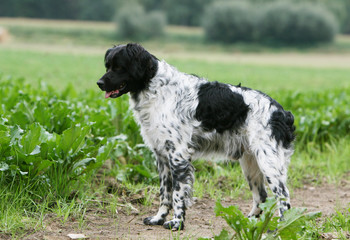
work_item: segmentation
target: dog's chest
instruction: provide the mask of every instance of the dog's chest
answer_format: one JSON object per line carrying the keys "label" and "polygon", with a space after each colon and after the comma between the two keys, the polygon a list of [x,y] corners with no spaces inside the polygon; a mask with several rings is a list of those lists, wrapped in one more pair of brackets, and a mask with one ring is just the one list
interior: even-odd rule
{"label": "dog's chest", "polygon": [[166,138],[166,135],[169,134],[167,130],[172,123],[176,122],[176,118],[174,112],[175,111],[173,101],[174,103],[173,95],[169,95],[168,97],[158,92],[156,96],[151,94],[139,96],[137,100],[130,98],[130,107],[133,109],[135,121],[139,124],[141,133],[144,139],[145,143],[151,147],[156,146],[160,140]]}

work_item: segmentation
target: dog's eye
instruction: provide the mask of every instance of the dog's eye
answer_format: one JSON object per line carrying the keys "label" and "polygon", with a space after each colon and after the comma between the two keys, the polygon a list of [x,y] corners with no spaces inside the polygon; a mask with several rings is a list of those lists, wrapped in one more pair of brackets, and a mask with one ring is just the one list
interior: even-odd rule
{"label": "dog's eye", "polygon": [[113,71],[122,71],[124,69],[122,67],[118,66],[116,67],[115,68],[114,66]]}

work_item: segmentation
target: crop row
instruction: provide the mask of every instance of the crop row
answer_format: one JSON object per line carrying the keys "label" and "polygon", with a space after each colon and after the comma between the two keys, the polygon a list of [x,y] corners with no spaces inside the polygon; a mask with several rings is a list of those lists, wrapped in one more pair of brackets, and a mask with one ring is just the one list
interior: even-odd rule
{"label": "crop row", "polygon": [[350,91],[349,87],[344,89],[334,89],[325,91],[317,92],[310,91],[301,93],[299,92],[282,92],[276,95],[280,103],[288,110],[292,111],[295,117],[297,140],[297,145],[302,148],[306,146],[310,143],[320,145],[321,149],[326,142],[348,136],[348,132],[350,131],[350,109],[348,105],[350,101]]}
{"label": "crop row", "polygon": [[143,177],[148,178],[154,177],[149,169],[153,166],[153,162],[143,163],[144,159],[151,160],[151,154],[143,145],[136,125],[129,110],[125,99],[119,102],[107,101],[90,90],[79,94],[70,85],[63,92],[58,92],[53,88],[42,83],[38,86],[32,87],[19,78],[0,81],[0,185],[5,186],[12,182],[25,182],[39,188],[50,188],[57,196],[68,196],[71,192],[73,187],[100,167],[106,159],[126,157],[127,163],[119,165],[119,170],[125,174],[120,174],[120,178],[132,178],[136,180]]}
{"label": "crop row", "polygon": [[[102,92],[89,90],[77,93],[72,86],[68,86],[64,91],[59,92],[52,87],[42,83],[34,87],[28,84],[22,79],[1,79],[0,87],[0,184],[4,184],[25,179],[30,182],[35,182],[38,187],[44,185],[54,190],[55,194],[62,196],[70,195],[71,187],[98,169],[106,159],[113,159],[118,172],[117,176],[120,180],[145,181],[154,181],[156,174],[154,160],[151,153],[143,144],[136,124],[128,107],[127,96],[111,101],[104,100]],[[286,109],[293,112],[297,129],[297,145],[301,150],[310,143],[322,146],[325,142],[346,136],[350,129],[350,110],[348,106],[350,99],[350,89],[340,89],[331,91],[302,93],[294,92],[275,93],[273,97],[279,101]]]}

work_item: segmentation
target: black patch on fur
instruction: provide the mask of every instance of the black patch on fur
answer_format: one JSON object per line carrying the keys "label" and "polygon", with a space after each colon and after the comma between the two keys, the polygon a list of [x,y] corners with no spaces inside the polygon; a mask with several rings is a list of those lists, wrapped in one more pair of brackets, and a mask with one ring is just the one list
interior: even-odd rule
{"label": "black patch on fur", "polygon": [[266,201],[267,197],[267,193],[264,187],[264,185],[260,185],[262,186],[258,187],[258,190],[261,202],[265,203],[264,202]]}
{"label": "black patch on fur", "polygon": [[206,131],[210,131],[215,129],[218,133],[222,133],[227,130],[233,130],[237,129],[242,126],[242,125],[246,119],[249,108],[245,103],[241,95],[232,91],[228,86],[228,85],[216,82],[209,82],[200,86],[198,94],[199,103],[197,107],[195,116],[197,120],[202,122],[202,126]]}
{"label": "black patch on fur", "polygon": [[233,158],[238,160],[239,159],[242,157],[243,153],[244,152],[240,150],[242,149],[238,149],[233,156]]}
{"label": "black patch on fur", "polygon": [[270,177],[266,176],[266,179],[269,184],[271,184],[272,183]]}
{"label": "black patch on fur", "polygon": [[288,193],[286,191],[285,186],[280,180],[279,182],[279,186],[281,190],[281,192],[285,197],[289,197]]}
{"label": "black patch on fur", "polygon": [[175,228],[175,222],[171,221],[164,223],[163,226],[165,229],[178,230],[184,230],[184,222],[182,221],[181,220],[179,224],[181,225],[177,228]]}
{"label": "black patch on fur", "polygon": [[163,225],[164,223],[164,218],[160,219],[156,222],[154,222],[152,221],[153,217],[148,217],[144,219],[143,222],[145,225]]}
{"label": "black patch on fur", "polygon": [[165,146],[164,146],[167,152],[169,152],[174,153],[175,151],[175,144],[170,140],[166,140],[165,142]]}
{"label": "black patch on fur", "polygon": [[272,115],[269,121],[272,131],[272,135],[276,140],[278,143],[282,143],[283,147],[286,148],[290,148],[292,142],[294,141],[295,137],[294,133],[295,129],[294,122],[294,116],[288,111],[284,111],[283,108],[279,109],[272,113]]}
{"label": "black patch on fur", "polygon": [[291,112],[287,111],[285,111],[281,105],[275,100],[266,94],[260,91],[250,89],[250,88],[245,87],[241,87],[241,83],[240,85],[235,86],[240,88],[244,91],[254,91],[258,92],[265,97],[270,100],[270,107],[274,106],[278,109],[274,112],[273,112],[271,117],[270,122],[269,122],[272,128],[272,134],[274,138],[275,138],[277,142],[282,143],[284,148],[289,148],[291,147],[291,143],[294,141],[295,137],[294,133],[295,129],[294,122],[294,117]]}

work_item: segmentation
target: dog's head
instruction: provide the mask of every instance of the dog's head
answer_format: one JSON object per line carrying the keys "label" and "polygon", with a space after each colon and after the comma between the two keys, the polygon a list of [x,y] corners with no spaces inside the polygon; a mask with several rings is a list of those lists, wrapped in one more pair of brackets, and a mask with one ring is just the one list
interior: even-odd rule
{"label": "dog's head", "polygon": [[145,50],[143,47],[137,44],[129,44],[125,45],[119,45],[107,50],[105,57],[105,62],[106,72],[97,83],[102,91],[106,91],[105,96],[107,98],[116,98],[128,92],[137,93],[147,88],[149,82],[156,74],[158,67],[158,59]]}

